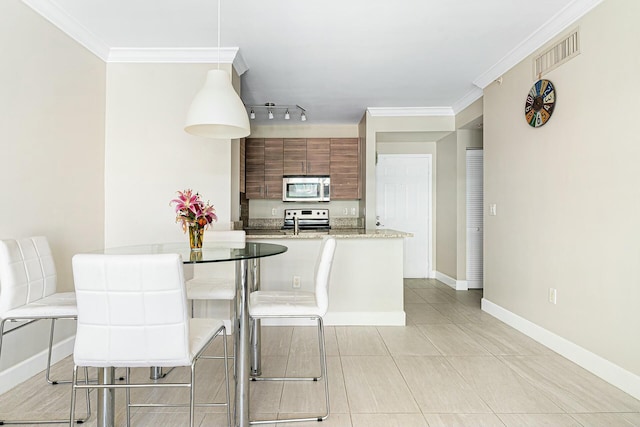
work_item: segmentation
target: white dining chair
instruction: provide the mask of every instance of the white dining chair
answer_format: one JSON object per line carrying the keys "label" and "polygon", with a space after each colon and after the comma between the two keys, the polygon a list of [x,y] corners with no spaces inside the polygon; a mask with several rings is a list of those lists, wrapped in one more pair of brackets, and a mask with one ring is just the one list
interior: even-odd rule
{"label": "white dining chair", "polygon": [[336,239],[327,235],[322,241],[315,268],[315,291],[255,291],[250,294],[249,307],[249,314],[252,319],[279,318],[310,318],[317,321],[320,359],[320,376],[314,377],[252,377],[252,381],[317,381],[322,379],[324,382],[326,410],[324,414],[312,417],[270,420],[259,420],[251,421],[251,424],[259,424],[314,421],[323,421],[327,419],[330,413],[329,394],[323,320],[328,308],[328,295],[331,269],[336,247]]}
{"label": "white dining chair", "polygon": [[[229,384],[227,359],[226,328],[221,320],[206,318],[190,318],[185,290],[183,264],[179,254],[127,255],[79,254],[74,256],[72,261],[78,308],[78,325],[74,351],[74,366],[71,411],[73,415],[76,390],[100,387],[109,389],[126,388],[126,420],[130,425],[130,407],[189,406],[190,427],[194,427],[194,407],[225,406],[227,411],[227,424],[231,425],[229,398]],[[226,403],[195,403],[195,364],[217,336],[222,338],[224,353],[224,370],[226,393]],[[143,387],[189,387],[189,404],[131,403],[130,389]],[[183,383],[131,383],[130,368],[135,367],[173,367],[190,366],[190,381]],[[125,384],[82,384],[78,382],[77,368],[82,367],[125,368]]]}
{"label": "white dining chair", "polygon": [[[194,271],[194,277],[186,281],[187,297],[191,302],[191,315],[195,317],[195,301],[200,301],[204,305],[209,301],[228,301],[229,324],[232,325],[232,332],[235,334],[236,303],[235,305],[236,291],[235,270],[228,267],[235,267],[226,262],[219,266],[217,262],[210,265],[195,266]],[[221,242],[244,246],[246,239],[246,234],[244,230],[223,230],[205,233],[207,240],[214,242]],[[236,341],[234,338],[233,345],[232,357],[235,367]],[[201,311],[205,312],[206,307],[203,307]]]}
{"label": "white dining chair", "polygon": [[[186,281],[187,293],[187,297],[191,302],[192,315],[195,317],[195,310],[194,301],[220,300],[232,302],[235,300],[236,294],[235,271],[226,267],[234,267],[228,263],[223,263],[220,265],[213,263],[194,267],[194,277]],[[222,242],[236,244],[244,244],[246,240],[246,234],[244,230],[224,230],[222,231],[210,231],[205,234],[208,241],[215,242]],[[235,304],[231,304],[231,311],[230,320],[235,318],[233,311]]]}
{"label": "white dining chair", "polygon": [[[51,357],[56,319],[77,319],[76,296],[74,292],[57,292],[57,276],[53,257],[46,236],[37,236],[20,239],[8,239],[0,240],[0,357],[3,349],[3,337],[18,330],[27,325],[40,320],[50,320],[50,328],[45,379],[51,384],[69,383],[69,380],[50,380]],[[68,420],[0,420],[0,424],[19,424],[64,423]],[[6,330],[8,322],[22,322],[19,326]],[[87,398],[87,419],[90,414],[89,400]]]}

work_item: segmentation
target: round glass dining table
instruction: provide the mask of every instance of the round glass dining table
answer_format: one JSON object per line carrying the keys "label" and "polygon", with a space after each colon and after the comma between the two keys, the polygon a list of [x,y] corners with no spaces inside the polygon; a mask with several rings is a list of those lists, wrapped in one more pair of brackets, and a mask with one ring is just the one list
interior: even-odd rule
{"label": "round glass dining table", "polygon": [[[255,322],[253,335],[251,331],[248,310],[248,293],[259,288],[259,259],[285,253],[288,247],[276,244],[252,242],[205,242],[200,250],[191,250],[187,243],[167,243],[117,247],[95,251],[91,253],[114,254],[122,255],[131,254],[156,254],[177,253],[181,255],[184,264],[191,264],[232,261],[236,263],[236,316],[234,330],[236,345],[236,357],[235,366],[236,372],[235,403],[235,427],[249,427],[249,383],[251,374],[259,374],[259,325]],[[111,427],[114,423],[114,399],[113,389],[98,389],[98,427]],[[108,383],[113,381],[113,370],[99,370],[99,382]]]}

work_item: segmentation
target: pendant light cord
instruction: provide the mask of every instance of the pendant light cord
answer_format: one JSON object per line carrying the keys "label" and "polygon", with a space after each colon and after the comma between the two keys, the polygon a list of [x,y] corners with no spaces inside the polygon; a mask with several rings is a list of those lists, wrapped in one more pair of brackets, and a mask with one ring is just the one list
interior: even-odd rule
{"label": "pendant light cord", "polygon": [[220,0],[218,0],[217,3],[217,58],[217,68],[219,71],[220,67],[220,36],[221,32],[220,25],[221,20],[220,18],[221,8],[220,4],[221,6]]}

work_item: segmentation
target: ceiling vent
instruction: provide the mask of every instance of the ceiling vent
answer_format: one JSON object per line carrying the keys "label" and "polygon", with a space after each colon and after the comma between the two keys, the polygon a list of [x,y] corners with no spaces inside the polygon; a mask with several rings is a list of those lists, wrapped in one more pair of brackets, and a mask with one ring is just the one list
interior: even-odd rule
{"label": "ceiling vent", "polygon": [[576,56],[580,53],[579,44],[579,33],[577,29],[570,34],[570,35],[553,46],[534,58],[534,80],[539,79],[544,74],[552,70]]}

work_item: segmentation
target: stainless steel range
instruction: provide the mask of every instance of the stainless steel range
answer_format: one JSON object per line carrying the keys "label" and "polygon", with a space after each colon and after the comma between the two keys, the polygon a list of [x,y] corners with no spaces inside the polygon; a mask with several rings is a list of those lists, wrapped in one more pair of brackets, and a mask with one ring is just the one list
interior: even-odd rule
{"label": "stainless steel range", "polygon": [[326,230],[330,229],[329,216],[329,209],[285,209],[284,224],[282,229],[295,229],[295,222],[297,221],[299,230]]}

